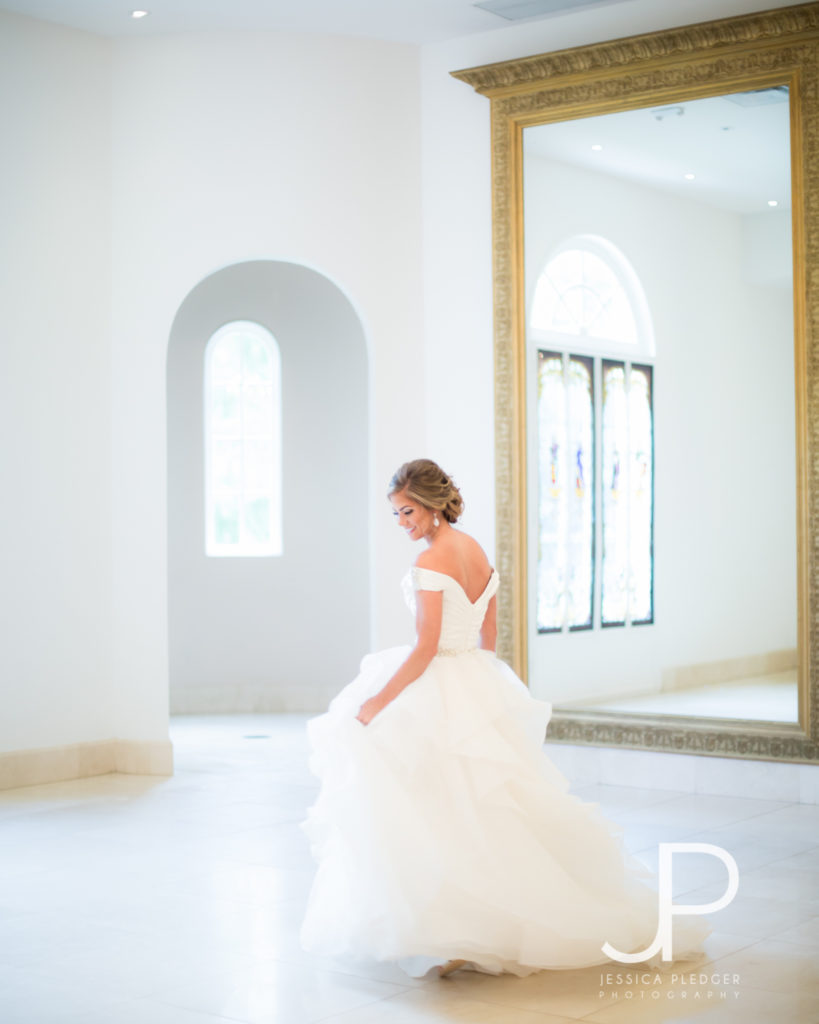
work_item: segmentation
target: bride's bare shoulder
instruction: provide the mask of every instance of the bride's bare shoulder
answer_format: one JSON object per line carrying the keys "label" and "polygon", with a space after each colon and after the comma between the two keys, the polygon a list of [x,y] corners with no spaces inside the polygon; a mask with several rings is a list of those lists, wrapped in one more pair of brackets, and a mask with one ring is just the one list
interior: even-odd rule
{"label": "bride's bare shoulder", "polygon": [[488,558],[483,548],[474,538],[469,535],[461,533],[464,545],[463,552],[470,560],[488,569],[492,568]]}
{"label": "bride's bare shoulder", "polygon": [[414,566],[420,568],[429,569],[435,571],[442,571],[442,566],[446,564],[446,559],[442,556],[441,552],[430,548],[421,552],[415,560]]}
{"label": "bride's bare shoulder", "polygon": [[482,547],[473,537],[458,530],[453,530],[446,547],[432,546],[419,554],[414,564],[419,567],[458,576],[458,567],[469,564],[479,571],[492,568]]}

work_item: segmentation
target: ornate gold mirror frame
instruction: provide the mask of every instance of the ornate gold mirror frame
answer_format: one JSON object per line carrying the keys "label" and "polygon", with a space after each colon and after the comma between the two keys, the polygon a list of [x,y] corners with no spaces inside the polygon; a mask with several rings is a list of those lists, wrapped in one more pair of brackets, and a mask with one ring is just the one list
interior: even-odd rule
{"label": "ornate gold mirror frame", "polygon": [[819,649],[817,551],[819,536],[819,4],[811,3],[459,71],[452,74],[490,98],[493,166],[497,541],[496,563],[502,578],[498,651],[525,680],[528,666],[526,416],[523,232],[523,129],[528,126],[785,84],[790,89],[793,205],[795,364],[799,724],[692,718],[600,711],[554,710],[548,739],[561,742],[797,762],[819,761]]}

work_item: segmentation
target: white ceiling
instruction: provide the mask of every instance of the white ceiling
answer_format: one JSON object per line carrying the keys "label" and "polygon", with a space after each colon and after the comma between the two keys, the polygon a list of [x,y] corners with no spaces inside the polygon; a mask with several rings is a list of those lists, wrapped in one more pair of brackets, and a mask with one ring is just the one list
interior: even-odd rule
{"label": "white ceiling", "polygon": [[[487,31],[511,24],[508,20],[474,6],[475,0],[141,0],[0,0],[0,9],[106,36],[128,37],[171,32],[240,30],[273,30],[354,35],[408,43],[423,44]],[[607,6],[627,0],[583,0],[583,8]],[[130,17],[130,11],[140,5],[151,13],[138,21]],[[577,5],[578,0],[555,0],[566,8]],[[563,11],[525,20],[537,20],[571,12]]]}
{"label": "white ceiling", "polygon": [[[764,98],[783,101],[743,107],[726,96],[687,101],[674,108],[649,108],[529,128],[525,129],[525,151],[656,188],[740,213],[769,211],[768,200],[777,200],[779,210],[790,209],[790,158],[789,107],[787,96],[766,90]],[[685,180],[687,172],[695,175],[694,180]],[[592,150],[592,145],[603,146],[599,151]]]}

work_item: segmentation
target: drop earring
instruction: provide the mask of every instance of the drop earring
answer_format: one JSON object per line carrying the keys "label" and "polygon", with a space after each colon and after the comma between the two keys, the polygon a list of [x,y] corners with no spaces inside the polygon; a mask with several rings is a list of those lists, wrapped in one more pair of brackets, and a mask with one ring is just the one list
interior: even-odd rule
{"label": "drop earring", "polygon": [[436,529],[439,525],[439,521],[437,515],[438,514],[435,514],[433,520],[433,524]]}

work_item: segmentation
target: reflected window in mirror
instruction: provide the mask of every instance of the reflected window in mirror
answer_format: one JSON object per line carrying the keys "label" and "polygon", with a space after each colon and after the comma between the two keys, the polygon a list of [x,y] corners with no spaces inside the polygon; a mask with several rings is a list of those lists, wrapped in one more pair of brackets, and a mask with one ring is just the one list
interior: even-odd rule
{"label": "reflected window in mirror", "polygon": [[653,620],[653,476],[654,452],[652,390],[653,367],[620,361],[602,360],[602,560],[601,623],[602,627],[651,624]]}
{"label": "reflected window in mirror", "polygon": [[655,349],[651,322],[642,288],[630,264],[614,245],[601,237],[587,236],[567,240],[550,256],[537,279],[530,308],[529,336],[537,351],[537,455],[538,487],[537,632],[572,632],[604,627],[653,623],[653,481],[654,447],[651,364],[609,358],[620,351],[651,358]]}
{"label": "reflected window in mirror", "polygon": [[587,629],[593,626],[594,557],[594,384],[592,359],[541,350],[538,354],[538,403],[539,535],[537,575],[537,622],[540,633]]}
{"label": "reflected window in mirror", "polygon": [[594,353],[654,356],[653,328],[643,288],[633,267],[619,248],[603,237],[592,235],[581,235],[567,239],[552,252],[538,275],[534,288],[529,317],[529,335],[534,341],[558,348],[583,347]]}

